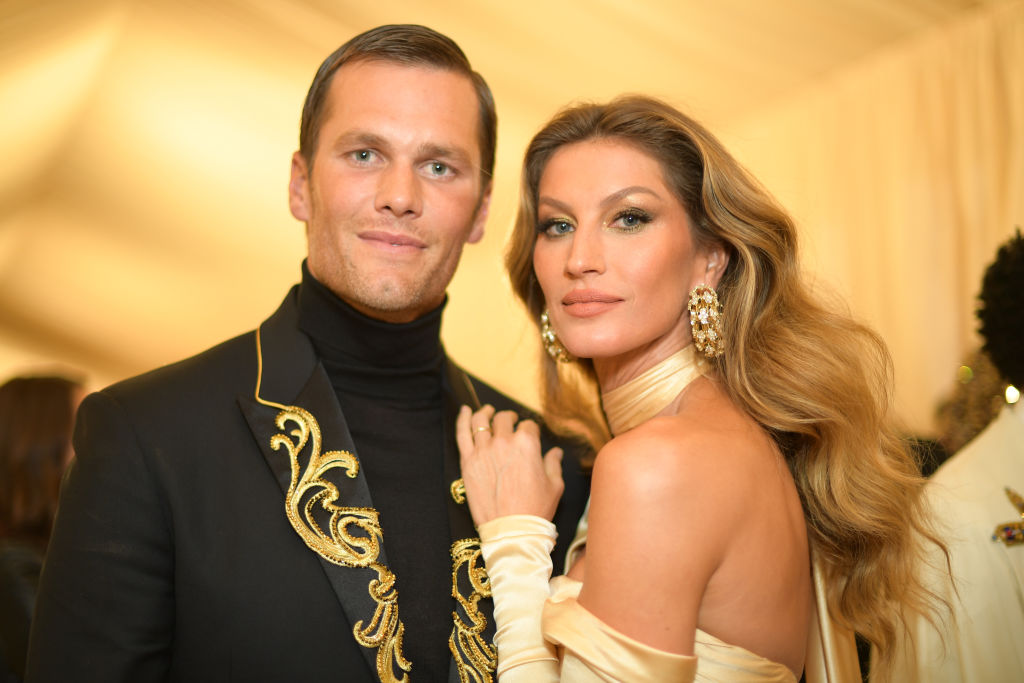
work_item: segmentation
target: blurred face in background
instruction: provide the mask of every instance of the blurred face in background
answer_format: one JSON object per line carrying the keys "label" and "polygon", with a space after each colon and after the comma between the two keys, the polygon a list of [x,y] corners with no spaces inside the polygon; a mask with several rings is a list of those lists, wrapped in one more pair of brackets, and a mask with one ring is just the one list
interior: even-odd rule
{"label": "blurred face in background", "polygon": [[73,457],[72,437],[75,414],[85,391],[76,381],[56,376],[15,377],[0,387],[0,537],[16,538],[45,545],[55,516],[62,474]]}

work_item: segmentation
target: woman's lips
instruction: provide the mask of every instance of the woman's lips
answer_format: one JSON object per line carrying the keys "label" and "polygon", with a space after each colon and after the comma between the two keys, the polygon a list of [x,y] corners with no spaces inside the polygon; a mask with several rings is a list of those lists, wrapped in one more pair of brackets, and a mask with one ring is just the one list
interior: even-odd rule
{"label": "woman's lips", "polygon": [[581,318],[592,317],[608,311],[617,304],[622,302],[622,298],[612,294],[595,290],[575,290],[562,298],[563,309],[570,315]]}

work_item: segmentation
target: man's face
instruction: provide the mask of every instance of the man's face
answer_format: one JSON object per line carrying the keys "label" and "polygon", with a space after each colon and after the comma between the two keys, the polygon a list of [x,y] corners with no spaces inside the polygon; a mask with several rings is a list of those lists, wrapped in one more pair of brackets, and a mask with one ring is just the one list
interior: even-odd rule
{"label": "man's face", "polygon": [[491,187],[482,187],[477,130],[479,105],[470,79],[454,72],[375,61],[360,61],[342,66],[335,74],[329,90],[312,168],[297,151],[293,157],[289,193],[291,213],[307,225],[308,265],[313,276],[356,309],[372,317],[392,322],[409,322],[440,305],[465,244],[482,238]]}

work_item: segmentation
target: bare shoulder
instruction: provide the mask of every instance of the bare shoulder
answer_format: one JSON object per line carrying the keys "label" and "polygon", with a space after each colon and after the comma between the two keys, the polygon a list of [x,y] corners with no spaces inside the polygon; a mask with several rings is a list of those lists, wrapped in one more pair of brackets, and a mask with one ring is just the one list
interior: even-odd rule
{"label": "bare shoulder", "polygon": [[[691,655],[696,628],[779,661],[797,661],[803,656],[785,649],[793,642],[803,643],[810,596],[805,523],[796,487],[784,458],[768,433],[758,423],[732,403],[719,386],[709,380],[700,380],[684,394],[674,414],[655,418],[611,440],[595,460],[584,585],[580,595],[581,604],[616,629],[651,646]],[[779,621],[787,627],[765,628]]]}
{"label": "bare shoulder", "polygon": [[601,450],[595,463],[593,483],[596,496],[617,505],[633,505],[661,516],[699,506],[706,517],[708,512],[745,514],[743,493],[756,487],[765,474],[783,465],[772,440],[758,424],[730,401],[718,386],[706,381],[689,393],[676,414],[653,419],[613,439]]}
{"label": "bare shoulder", "polygon": [[753,509],[746,499],[756,492],[758,481],[779,460],[768,436],[709,383],[684,403],[676,414],[655,418],[613,439],[599,452],[594,466],[586,572],[581,603],[615,628],[650,645],[689,655],[706,588],[730,556],[735,530],[742,528]]}

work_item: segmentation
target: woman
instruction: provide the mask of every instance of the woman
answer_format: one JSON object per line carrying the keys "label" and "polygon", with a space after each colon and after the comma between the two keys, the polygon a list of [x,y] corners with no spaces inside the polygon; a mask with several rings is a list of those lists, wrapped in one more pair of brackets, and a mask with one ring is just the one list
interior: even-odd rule
{"label": "woman", "polygon": [[77,382],[57,376],[13,378],[0,386],[0,680],[20,680],[23,675],[30,622],[41,566],[57,507],[59,488],[63,472],[72,455],[71,438],[75,412],[83,394],[82,388]]}
{"label": "woman", "polygon": [[876,644],[882,670],[902,629],[901,610],[931,612],[931,597],[913,575],[917,533],[934,542],[920,499],[921,477],[895,430],[889,407],[890,366],[885,346],[873,332],[815,302],[800,279],[792,221],[706,130],[668,105],[646,97],[623,97],[605,105],[579,105],[557,115],[531,142],[525,159],[520,207],[507,263],[515,291],[538,321],[548,353],[543,407],[550,424],[586,436],[600,449],[594,463],[591,506],[570,553],[568,575],[546,585],[552,514],[560,492],[559,452],[537,458],[536,426],[488,409],[460,414],[458,431],[469,504],[480,531],[494,595],[501,680],[799,680],[814,619],[816,578],[831,616]]}

